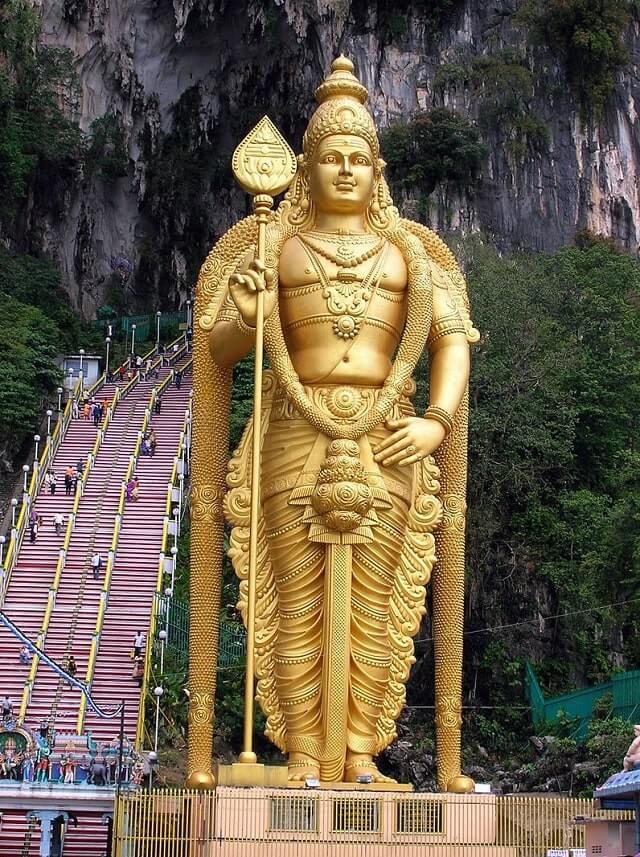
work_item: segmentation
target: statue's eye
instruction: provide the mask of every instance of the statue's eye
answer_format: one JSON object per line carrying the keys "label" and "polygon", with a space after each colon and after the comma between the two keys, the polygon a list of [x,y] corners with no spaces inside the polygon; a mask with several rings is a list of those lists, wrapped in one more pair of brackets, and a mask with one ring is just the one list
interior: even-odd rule
{"label": "statue's eye", "polygon": [[336,163],[336,157],[333,155],[326,155],[323,162],[331,164]]}
{"label": "statue's eye", "polygon": [[364,156],[361,156],[357,157],[356,162],[359,165],[368,165],[368,161]]}

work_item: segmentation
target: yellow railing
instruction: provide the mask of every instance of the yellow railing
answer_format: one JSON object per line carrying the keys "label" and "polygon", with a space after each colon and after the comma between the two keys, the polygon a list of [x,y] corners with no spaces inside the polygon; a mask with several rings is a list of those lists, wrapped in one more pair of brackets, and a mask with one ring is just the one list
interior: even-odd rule
{"label": "yellow railing", "polygon": [[252,857],[256,854],[329,857],[339,853],[352,854],[401,854],[408,857],[544,857],[553,851],[574,855],[585,848],[585,827],[577,820],[598,818],[609,823],[632,822],[633,812],[600,810],[595,800],[564,797],[496,796],[486,794],[456,795],[425,793],[385,793],[363,790],[346,792],[287,789],[259,790],[220,788],[215,792],[195,792],[178,789],[120,794],[115,801],[113,851],[114,857],[198,857],[215,853],[221,857]]}
{"label": "yellow railing", "polygon": [[[63,544],[60,550],[53,580],[48,594],[47,603],[40,630],[35,641],[38,647],[42,648],[44,644],[61,579],[77,515],[80,502],[88,476],[91,471],[109,425],[120,398],[118,389],[107,411],[103,427],[98,431],[91,453],[87,456],[87,464],[77,482],[72,508],[68,518]],[[36,676],[39,663],[39,657],[34,655],[29,673],[25,683],[22,695],[19,714],[19,721],[23,723]]]}
{"label": "yellow railing", "polygon": [[[169,531],[168,530],[174,488],[179,487],[178,474],[178,466],[187,437],[187,424],[191,414],[191,402],[184,416],[185,417],[178,444],[170,479],[168,484],[164,518],[156,584],[156,596],[163,593],[163,578]],[[145,661],[136,734],[135,746],[139,752],[142,748],[144,737],[144,727],[148,682],[151,671],[152,643],[155,636],[157,621],[157,606],[161,600],[155,597],[147,635],[147,642],[145,654]],[[167,385],[171,378],[167,378],[163,384]],[[192,365],[190,360],[185,369]]]}
{"label": "yellow railing", "polygon": [[36,500],[45,476],[47,468],[53,459],[65,435],[71,421],[72,403],[77,394],[75,394],[68,399],[65,408],[57,422],[53,432],[47,437],[38,460],[34,460],[33,468],[26,492],[23,492],[23,503],[15,526],[11,531],[11,539],[0,570],[0,607],[3,603],[9,584],[11,575],[28,523],[28,513],[31,506]]}

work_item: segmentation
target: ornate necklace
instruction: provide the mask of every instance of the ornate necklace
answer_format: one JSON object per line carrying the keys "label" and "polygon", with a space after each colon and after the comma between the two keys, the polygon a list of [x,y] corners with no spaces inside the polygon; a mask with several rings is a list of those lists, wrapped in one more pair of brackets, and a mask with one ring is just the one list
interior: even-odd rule
{"label": "ornate necklace", "polygon": [[[301,233],[297,236],[304,244],[340,268],[354,268],[376,255],[381,249],[384,244],[384,239],[379,239],[368,249],[360,253],[356,253],[357,248],[353,246],[350,236],[344,236],[338,246],[335,254],[320,243],[316,241],[307,234]],[[338,271],[338,279],[341,279],[340,274],[344,272]]]}
{"label": "ornate necklace", "polygon": [[[323,295],[327,308],[333,319],[332,325],[333,333],[340,339],[346,340],[355,338],[359,333],[371,299],[377,287],[386,256],[381,250],[388,244],[384,238],[379,241],[377,252],[378,256],[362,282],[355,283],[356,276],[352,273],[338,272],[338,281],[330,280],[310,243],[304,242],[299,234],[298,236],[323,287]],[[341,273],[347,274],[349,280],[339,278]],[[370,286],[376,277],[373,288]]]}

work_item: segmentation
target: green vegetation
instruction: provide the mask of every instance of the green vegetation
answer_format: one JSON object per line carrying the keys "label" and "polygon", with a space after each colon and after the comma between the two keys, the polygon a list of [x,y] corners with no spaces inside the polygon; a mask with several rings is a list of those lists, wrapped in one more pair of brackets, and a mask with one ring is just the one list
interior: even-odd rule
{"label": "green vegetation", "polygon": [[617,73],[625,66],[629,58],[623,42],[623,35],[630,22],[635,0],[527,0],[517,12],[517,20],[527,25],[538,39],[546,44],[565,67],[571,87],[579,104],[583,119],[600,116],[613,90]]}
{"label": "green vegetation", "polygon": [[74,344],[79,330],[79,324],[61,298],[59,275],[53,266],[29,256],[12,257],[5,252],[0,252],[0,328],[3,332],[3,347],[0,353],[0,445],[10,454],[17,449],[25,435],[32,431],[49,393],[60,382],[60,373],[53,360],[62,348]]}
{"label": "green vegetation", "polygon": [[119,178],[127,175],[128,157],[124,134],[119,118],[111,112],[94,120],[91,124],[86,153],[86,165],[89,173],[95,172],[104,182],[112,182]]}
{"label": "green vegetation", "polygon": [[400,122],[392,124],[381,133],[380,137],[383,156],[387,162],[391,181],[407,188],[418,186],[429,195],[439,183],[467,187],[472,186],[477,180],[481,162],[487,149],[480,141],[477,128],[456,112],[443,108],[436,108],[428,112],[418,114],[408,123]]}
{"label": "green vegetation", "polygon": [[546,151],[549,140],[548,127],[532,112],[531,105],[534,94],[535,78],[522,56],[512,50],[505,50],[499,53],[477,56],[471,60],[445,64],[439,68],[434,79],[434,91],[441,96],[447,91],[470,88],[479,104],[479,122],[484,133],[494,132],[515,158],[521,158],[528,152]]}
{"label": "green vegetation", "polygon": [[63,171],[72,167],[79,157],[81,146],[81,133],[77,125],[68,119],[59,104],[70,99],[75,83],[71,53],[67,50],[38,44],[40,25],[37,13],[26,0],[9,0],[0,11],[0,222],[11,220],[20,202],[25,197],[29,183],[38,165],[49,163]]}
{"label": "green vegetation", "polygon": [[[537,614],[568,613],[629,598],[640,589],[640,459],[636,447],[640,401],[640,264],[595,240],[582,248],[564,248],[551,255],[526,254],[503,257],[475,242],[466,250],[474,318],[483,338],[475,351],[471,397],[468,555],[470,612],[486,626],[529,620]],[[635,616],[638,608],[631,605],[552,622],[548,628],[533,625],[472,639],[481,678],[486,678],[493,702],[512,699],[512,665],[535,653],[536,668],[547,693],[565,692],[577,684],[604,680],[613,668],[608,634],[615,626],[623,635],[621,647],[630,664],[639,661]],[[509,658],[484,657],[485,648],[496,638],[505,642]],[[544,606],[537,607],[533,598],[544,598]]]}

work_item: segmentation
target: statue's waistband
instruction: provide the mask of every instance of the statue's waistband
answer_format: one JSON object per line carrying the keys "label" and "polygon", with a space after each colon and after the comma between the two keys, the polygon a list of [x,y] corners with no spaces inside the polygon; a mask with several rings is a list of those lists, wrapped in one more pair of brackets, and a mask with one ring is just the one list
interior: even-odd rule
{"label": "statue's waistband", "polygon": [[[322,385],[304,385],[304,391],[313,403],[328,415],[335,419],[341,419],[349,422],[360,418],[370,410],[376,402],[382,391],[382,387],[359,386],[359,385],[322,384]],[[277,386],[274,392],[271,419],[301,419],[302,417],[281,386]],[[414,411],[409,398],[415,394],[416,385],[412,379],[394,409],[393,417],[413,415]]]}

